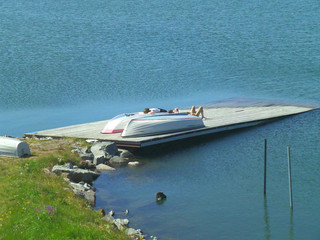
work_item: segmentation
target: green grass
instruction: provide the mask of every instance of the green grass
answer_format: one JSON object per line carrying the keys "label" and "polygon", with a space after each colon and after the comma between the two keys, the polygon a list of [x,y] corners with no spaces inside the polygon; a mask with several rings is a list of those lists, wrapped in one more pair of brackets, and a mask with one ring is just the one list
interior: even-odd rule
{"label": "green grass", "polygon": [[111,239],[129,239],[123,232],[115,230],[103,220],[101,216],[90,207],[85,200],[77,197],[72,192],[64,189],[69,187],[67,183],[61,177],[45,174],[43,168],[50,167],[58,163],[63,163],[70,160],[75,163],[79,162],[79,158],[70,152],[70,145],[74,143],[75,139],[54,140],[44,141],[28,140],[32,152],[37,156],[21,159],[0,157],[0,239]]}

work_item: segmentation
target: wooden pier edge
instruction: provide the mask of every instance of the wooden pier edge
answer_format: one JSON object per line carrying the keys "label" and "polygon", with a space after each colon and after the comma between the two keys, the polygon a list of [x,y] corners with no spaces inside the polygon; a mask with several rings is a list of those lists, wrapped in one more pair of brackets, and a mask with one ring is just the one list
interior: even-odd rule
{"label": "wooden pier edge", "polygon": [[314,110],[315,108],[311,107],[289,106],[284,106],[279,106],[253,107],[231,108],[209,108],[204,110],[208,119],[204,121],[206,127],[198,129],[191,130],[174,133],[134,138],[123,138],[120,133],[112,134],[101,134],[100,131],[107,122],[107,120],[64,127],[40,131],[32,133],[25,133],[24,137],[37,137],[41,138],[50,137],[54,138],[71,137],[87,139],[95,139],[99,141],[111,141],[116,143],[118,147],[135,148],[142,148],[155,145],[186,139],[222,132],[243,128],[251,127],[290,116]]}

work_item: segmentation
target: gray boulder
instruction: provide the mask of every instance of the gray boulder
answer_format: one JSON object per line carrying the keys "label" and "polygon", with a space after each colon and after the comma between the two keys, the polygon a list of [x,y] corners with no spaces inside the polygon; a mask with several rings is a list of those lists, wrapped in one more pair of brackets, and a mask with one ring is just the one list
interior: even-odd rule
{"label": "gray boulder", "polygon": [[52,168],[52,172],[58,175],[60,175],[64,173],[69,180],[73,182],[77,183],[82,181],[88,183],[92,183],[96,178],[100,176],[100,174],[86,169],[82,169],[74,168],[72,164],[67,164],[63,165],[56,165]]}
{"label": "gray boulder", "polygon": [[133,158],[134,156],[131,152],[125,149],[119,149],[120,157],[123,158]]}
{"label": "gray boulder", "polygon": [[76,149],[72,149],[71,152],[74,153],[79,153],[80,155],[81,151],[79,148],[74,148]]}
{"label": "gray boulder", "polygon": [[82,181],[87,183],[91,183],[97,178],[101,175],[100,174],[93,171],[88,170],[84,169],[75,169],[68,174],[67,177],[69,180],[77,183]]}
{"label": "gray boulder", "polygon": [[129,221],[128,219],[115,219],[113,222],[119,230],[124,230],[128,227]]}
{"label": "gray boulder", "polygon": [[64,165],[57,165],[53,166],[52,171],[54,173],[58,175],[60,175],[62,173],[71,173],[69,172],[73,171],[74,166],[71,164],[66,164]]}
{"label": "gray boulder", "polygon": [[91,147],[86,146],[86,147],[81,148],[81,152],[84,153],[91,153]]}
{"label": "gray boulder", "polygon": [[84,160],[80,162],[80,164],[79,168],[85,169],[89,169],[93,170],[97,167],[89,160]]}
{"label": "gray boulder", "polygon": [[143,231],[142,233],[141,229],[139,229],[127,228],[125,231],[125,233],[129,236],[138,236],[139,238],[137,239],[143,239],[145,238],[140,238],[139,236],[143,236]]}
{"label": "gray boulder", "polygon": [[94,157],[93,163],[97,165],[101,163],[104,163],[110,159],[118,153],[118,149],[115,143],[111,142],[96,142],[98,143],[94,143],[91,148],[91,152],[93,153]]}
{"label": "gray boulder", "polygon": [[115,219],[113,218],[115,217],[108,215],[110,214],[108,214],[104,216],[103,219],[108,222],[111,223],[113,223]]}
{"label": "gray boulder", "polygon": [[95,194],[95,188],[93,187],[89,184],[83,182],[77,183],[70,182],[71,188],[72,186],[72,191],[78,196],[86,199],[88,203],[92,206],[96,205],[95,204],[96,197]]}
{"label": "gray boulder", "polygon": [[116,169],[104,164],[100,164],[96,166],[96,169],[100,171],[112,171],[116,170]]}
{"label": "gray boulder", "polygon": [[94,155],[93,164],[97,165],[102,164],[103,164],[108,161],[108,159],[106,155],[102,152],[98,155],[99,154]]}
{"label": "gray boulder", "polygon": [[115,143],[113,142],[96,142],[98,143],[94,143],[91,148],[91,152],[95,155],[100,153],[100,151],[104,152],[107,155],[113,156],[117,154],[118,153],[118,149]]}
{"label": "gray boulder", "polygon": [[109,162],[110,164],[115,165],[123,165],[127,164],[129,160],[127,158],[123,158],[119,156],[115,156],[113,157],[109,160]]}
{"label": "gray boulder", "polygon": [[94,159],[94,155],[91,153],[86,153],[80,152],[79,155],[82,160],[88,160],[93,161]]}

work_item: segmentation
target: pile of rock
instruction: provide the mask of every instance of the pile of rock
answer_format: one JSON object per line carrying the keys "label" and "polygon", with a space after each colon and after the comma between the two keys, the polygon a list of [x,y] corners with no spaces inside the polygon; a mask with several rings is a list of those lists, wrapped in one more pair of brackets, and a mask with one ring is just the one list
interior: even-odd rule
{"label": "pile of rock", "polygon": [[118,148],[115,143],[106,141],[104,142],[96,142],[90,147],[80,148],[78,147],[72,150],[74,152],[78,152],[81,158],[85,161],[87,161],[95,165],[104,164],[112,166],[126,165],[127,164],[134,161],[134,156],[130,151],[123,149],[118,149]]}
{"label": "pile of rock", "polygon": [[66,180],[70,182],[73,192],[77,195],[84,198],[93,206],[95,205],[95,190],[91,184],[95,180],[99,177],[101,171],[113,171],[116,169],[111,166],[117,166],[127,164],[130,162],[136,165],[138,162],[134,161],[134,155],[127,150],[122,149],[118,149],[115,143],[111,142],[94,142],[91,147],[83,147],[77,146],[71,151],[78,153],[83,160],[79,167],[75,166],[71,163],[67,163],[63,165],[56,165],[52,168],[52,172],[57,175],[62,175]]}
{"label": "pile of rock", "polygon": [[143,233],[141,229],[137,229],[131,228],[129,226],[129,220],[127,219],[114,218],[114,211],[110,211],[107,215],[104,216],[104,220],[105,220],[110,223],[114,225],[113,226],[120,230],[124,231],[125,233],[135,239],[144,239],[145,235]]}
{"label": "pile of rock", "polygon": [[93,181],[99,177],[100,173],[87,169],[82,169],[75,166],[71,163],[67,163],[63,165],[56,165],[52,168],[52,172],[57,175],[62,176],[69,182],[73,192],[78,196],[85,198],[91,206],[95,206],[95,190],[91,185]]}
{"label": "pile of rock", "polygon": [[[95,206],[95,189],[92,185],[93,181],[99,177],[101,171],[114,171],[116,166],[128,164],[134,166],[140,163],[135,159],[133,154],[127,150],[117,148],[116,144],[112,142],[94,142],[91,147],[81,147],[78,145],[71,151],[79,154],[83,161],[81,162],[80,166],[76,166],[69,162],[63,165],[55,165],[51,171],[44,169],[49,174],[53,173],[62,177],[69,182],[71,189],[77,196],[85,198],[89,204],[93,207]],[[123,231],[134,239],[143,239],[145,237],[140,229],[134,229],[129,227],[129,220],[127,219],[114,218],[114,212],[112,211],[105,215],[104,210],[100,210],[104,215],[104,219],[118,229]]]}

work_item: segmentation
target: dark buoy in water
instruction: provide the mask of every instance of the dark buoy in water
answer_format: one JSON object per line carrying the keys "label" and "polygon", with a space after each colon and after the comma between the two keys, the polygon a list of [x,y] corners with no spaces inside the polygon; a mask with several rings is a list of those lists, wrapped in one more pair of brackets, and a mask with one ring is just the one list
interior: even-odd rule
{"label": "dark buoy in water", "polygon": [[166,199],[168,197],[162,192],[157,192],[156,195],[156,201],[159,202],[160,202]]}

